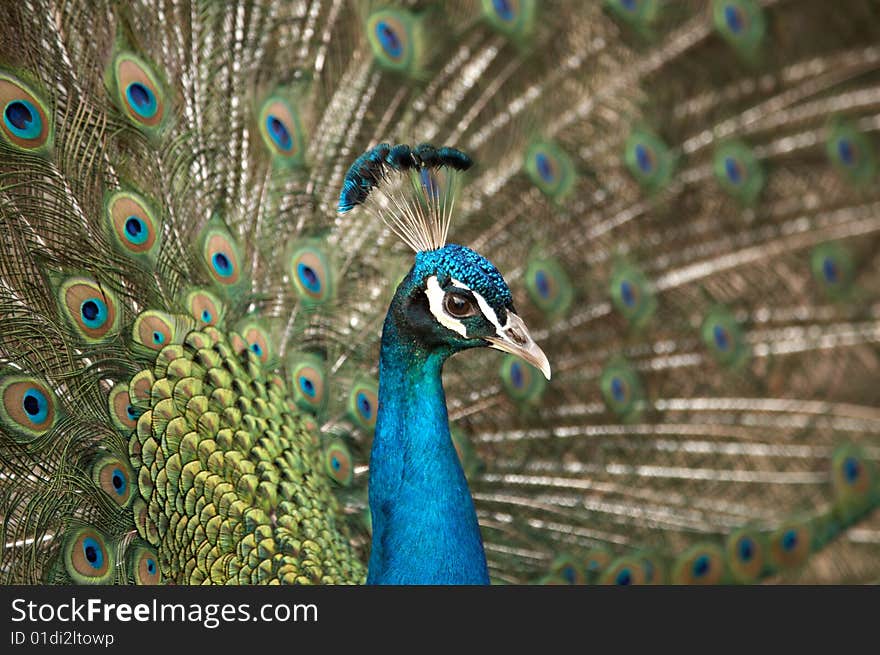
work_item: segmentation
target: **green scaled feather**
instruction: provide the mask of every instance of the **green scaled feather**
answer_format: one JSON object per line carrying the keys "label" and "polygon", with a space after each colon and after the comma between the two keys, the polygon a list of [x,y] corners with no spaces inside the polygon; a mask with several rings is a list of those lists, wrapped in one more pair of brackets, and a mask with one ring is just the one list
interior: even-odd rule
{"label": "green scaled feather", "polygon": [[718,182],[727,193],[738,200],[744,205],[751,205],[756,201],[764,186],[764,174],[761,164],[753,152],[744,142],[733,141],[722,144],[716,148],[713,158],[713,171]]}
{"label": "green scaled feather", "polygon": [[547,381],[539,370],[514,355],[505,355],[499,369],[499,374],[504,388],[510,398],[522,406],[534,404],[539,401],[547,386]]}
{"label": "green scaled feather", "polygon": [[554,318],[564,315],[569,308],[574,296],[574,288],[567,274],[560,264],[556,259],[533,256],[528,263],[525,276],[526,288],[530,298],[534,304],[550,318]]}
{"label": "green scaled feather", "polygon": [[603,369],[600,379],[600,388],[607,407],[622,420],[626,421],[635,420],[645,407],[645,396],[641,380],[635,369],[624,358],[615,358]]}
{"label": "green scaled feather", "polygon": [[646,325],[656,311],[657,303],[653,286],[641,270],[633,262],[625,260],[618,260],[615,264],[612,271],[609,288],[612,303],[617,311],[628,321],[631,326],[638,329]]}
{"label": "green scaled feather", "polygon": [[750,348],[744,337],[743,331],[731,312],[723,306],[717,306],[711,310],[704,320],[701,327],[701,336],[706,347],[712,355],[719,363],[728,368],[737,368],[741,366],[750,358]]}
{"label": "green scaled feather", "polygon": [[836,241],[818,245],[811,253],[810,262],[813,278],[825,294],[830,298],[836,300],[845,300],[852,292],[855,269],[853,259],[846,247]]}
{"label": "green scaled feather", "polygon": [[655,192],[666,186],[674,175],[676,163],[676,156],[658,135],[644,128],[635,128],[625,142],[624,153],[624,158],[627,168],[639,184],[649,192]]}
{"label": "green scaled feather", "polygon": [[105,82],[108,92],[120,111],[132,125],[148,136],[155,137],[161,135],[169,123],[170,105],[166,85],[154,66],[145,59],[121,45],[111,59],[105,74]]}
{"label": "green scaled feather", "polygon": [[715,29],[737,52],[744,60],[756,60],[765,36],[766,28],[763,8],[757,0],[712,0],[712,16]]}
{"label": "green scaled feather", "polygon": [[524,163],[525,171],[530,179],[547,197],[556,202],[561,202],[573,189],[577,176],[573,161],[569,155],[556,143],[549,141],[539,141],[530,145],[526,153]]}
{"label": "green scaled feather", "polygon": [[534,30],[536,23],[536,15],[539,8],[536,0],[505,0],[501,3],[497,0],[482,0],[481,4],[483,16],[492,28],[515,42],[520,42],[528,38]]}
{"label": "green scaled feather", "polygon": [[827,155],[833,167],[849,182],[857,186],[867,186],[875,179],[877,170],[876,156],[872,141],[866,134],[858,130],[854,125],[840,118],[831,121],[828,129],[829,133],[825,145]]}
{"label": "green scaled feather", "polygon": [[49,106],[32,88],[9,71],[0,68],[0,105],[3,109],[2,121],[0,119],[0,137],[14,148],[25,152],[46,155],[51,151],[54,137],[54,125],[52,113]]}

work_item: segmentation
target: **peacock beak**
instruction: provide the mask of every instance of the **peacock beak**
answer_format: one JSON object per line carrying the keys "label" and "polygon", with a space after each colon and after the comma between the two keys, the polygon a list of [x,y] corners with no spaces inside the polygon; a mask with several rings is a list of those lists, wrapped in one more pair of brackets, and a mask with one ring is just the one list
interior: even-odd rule
{"label": "peacock beak", "polygon": [[535,343],[524,323],[518,316],[508,310],[506,325],[500,329],[497,335],[493,337],[485,337],[492,348],[518,356],[541,371],[548,381],[551,377],[551,370],[549,362],[546,356],[539,346]]}

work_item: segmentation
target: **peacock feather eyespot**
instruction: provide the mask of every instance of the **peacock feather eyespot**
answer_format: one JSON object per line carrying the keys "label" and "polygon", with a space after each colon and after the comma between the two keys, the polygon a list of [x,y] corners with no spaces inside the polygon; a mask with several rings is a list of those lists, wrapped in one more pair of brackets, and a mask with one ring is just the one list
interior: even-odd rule
{"label": "peacock feather eyespot", "polygon": [[91,476],[94,483],[114,502],[121,506],[127,506],[132,499],[137,486],[128,463],[121,458],[111,455],[102,455],[95,460],[91,468]]}
{"label": "peacock feather eyespot", "polygon": [[576,560],[571,555],[560,555],[552,563],[550,569],[550,574],[560,578],[570,585],[583,585],[585,582],[584,574]]}
{"label": "peacock feather eyespot", "polygon": [[288,369],[291,373],[291,385],[294,401],[299,408],[314,414],[321,412],[326,405],[327,397],[326,390],[326,373],[323,361],[315,355],[308,353],[295,353],[288,359]]}
{"label": "peacock feather eyespot", "polygon": [[417,72],[424,48],[421,22],[423,18],[405,9],[385,8],[374,12],[367,17],[366,28],[367,38],[377,64],[389,70],[405,73],[413,73]]}
{"label": "peacock feather eyespot", "polygon": [[555,259],[536,256],[530,259],[527,266],[525,281],[528,294],[533,303],[548,316],[553,317],[564,315],[570,306],[574,295],[574,289],[567,274],[560,263]]}
{"label": "peacock feather eyespot", "polygon": [[830,298],[836,300],[842,300],[847,298],[852,290],[855,272],[855,264],[847,248],[841,242],[828,242],[817,246],[811,253],[811,268],[814,279],[822,291]]}
{"label": "peacock feather eyespot", "polygon": [[560,146],[553,142],[547,141],[540,141],[532,144],[527,150],[524,165],[526,173],[532,182],[543,193],[556,202],[562,201],[572,190],[575,184],[577,176],[573,160]]}
{"label": "peacock feather eyespot", "polygon": [[116,428],[126,435],[130,434],[136,427],[137,419],[140,413],[132,406],[127,384],[119,383],[112,388],[108,396],[108,407],[111,420]]}
{"label": "peacock feather eyespot", "polygon": [[720,547],[714,544],[697,544],[686,551],[677,559],[672,568],[671,583],[681,585],[716,585],[721,583],[725,574],[724,556]]}
{"label": "peacock feather eyespot", "polygon": [[834,509],[838,517],[846,524],[872,506],[878,495],[875,469],[873,464],[858,447],[846,444],[836,448],[832,456],[831,465],[832,476],[831,478],[834,502]]}
{"label": "peacock feather eyespot", "polygon": [[618,416],[624,419],[635,418],[643,407],[645,402],[644,393],[639,376],[633,367],[623,359],[618,358],[607,364],[600,377],[600,388],[607,407]]}
{"label": "peacock feather eyespot", "polygon": [[267,148],[277,158],[292,166],[303,165],[305,148],[304,141],[305,137],[298,113],[290,103],[279,95],[273,95],[264,102],[259,112],[259,131]]}
{"label": "peacock feather eyespot", "polygon": [[733,141],[722,144],[716,149],[713,156],[713,168],[716,179],[722,188],[730,195],[745,205],[752,205],[759,196],[764,185],[764,174],[760,163],[752,150],[744,143],[737,141]]}
{"label": "peacock feather eyespot", "polygon": [[222,318],[223,310],[223,306],[219,299],[212,293],[204,289],[194,289],[187,294],[185,303],[190,315],[194,318],[200,327],[217,325]]}
{"label": "peacock feather eyespot", "polygon": [[533,0],[482,0],[482,9],[484,17],[492,28],[509,38],[516,40],[524,39],[533,32],[536,22],[535,17],[537,10],[537,2]]}
{"label": "peacock feather eyespot", "polygon": [[607,585],[626,586],[640,585],[645,584],[645,580],[643,564],[638,557],[632,556],[623,556],[613,561],[602,573],[598,580],[599,584]]}
{"label": "peacock feather eyespot", "polygon": [[712,309],[707,315],[702,323],[701,332],[702,339],[706,347],[715,359],[724,366],[730,368],[737,368],[747,361],[751,352],[740,325],[731,312],[723,306],[719,306]]}
{"label": "peacock feather eyespot", "polygon": [[653,286],[641,270],[631,262],[621,260],[616,262],[612,270],[609,289],[613,305],[633,327],[638,328],[643,326],[649,321],[656,311],[657,303]]}
{"label": "peacock feather eyespot", "polygon": [[733,579],[741,583],[752,583],[758,580],[762,574],[766,563],[766,548],[762,534],[750,528],[744,527],[731,533],[725,543],[725,556],[727,567]]}
{"label": "peacock feather eyespot", "polygon": [[349,393],[348,406],[348,416],[359,428],[369,433],[375,429],[378,411],[378,385],[373,379],[361,379],[355,383]]}
{"label": "peacock feather eyespot", "polygon": [[499,374],[504,388],[509,397],[519,404],[525,405],[537,402],[545,391],[547,383],[543,375],[535,368],[518,357],[513,355],[505,355],[499,369]]}
{"label": "peacock feather eyespot", "polygon": [[29,376],[10,373],[0,376],[0,399],[3,403],[0,407],[0,424],[9,430],[16,441],[28,443],[49,432],[56,425],[58,412],[58,403],[55,395],[45,383]]}
{"label": "peacock feather eyespot", "polygon": [[0,107],[3,113],[0,123],[0,133],[7,142],[19,150],[44,154],[51,148],[54,131],[50,111],[46,103],[40,99],[34,91],[16,77],[0,69]]}
{"label": "peacock feather eyespot", "polygon": [[768,537],[770,561],[773,565],[781,569],[793,568],[804,563],[812,552],[812,546],[813,532],[811,524],[806,521],[783,524]]}
{"label": "peacock feather eyespot", "polygon": [[242,278],[240,250],[228,231],[221,225],[219,219],[212,219],[203,231],[200,237],[201,249],[204,265],[211,278],[223,288],[229,289],[237,286]]}
{"label": "peacock feather eyespot", "polygon": [[130,121],[140,129],[149,133],[160,129],[166,115],[166,105],[165,92],[152,67],[143,58],[127,52],[121,52],[113,59],[109,73],[109,81],[116,103]]}
{"label": "peacock feather eyespot", "polygon": [[828,135],[825,145],[827,155],[834,169],[848,182],[856,186],[862,186],[870,184],[876,177],[877,167],[875,150],[872,143],[867,134],[861,131],[852,123],[843,119],[835,118],[830,121],[828,128]]}
{"label": "peacock feather eyespot", "polygon": [[713,23],[716,30],[722,37],[744,57],[750,59],[757,55],[765,35],[766,27],[764,13],[760,3],[755,0],[713,0],[712,7]]}
{"label": "peacock feather eyespot", "polygon": [[161,584],[162,580],[158,554],[154,549],[144,545],[138,545],[130,549],[127,557],[129,574],[133,579],[134,583],[140,585],[152,585]]}
{"label": "peacock feather eyespot", "polygon": [[316,305],[326,302],[334,296],[334,276],[328,257],[318,241],[314,240],[307,240],[294,245],[291,251],[289,269],[294,289],[302,301],[308,305]]}
{"label": "peacock feather eyespot", "polygon": [[655,133],[643,128],[635,128],[627,139],[624,148],[624,159],[627,167],[632,175],[641,186],[650,192],[655,192],[666,186],[672,178],[675,168],[675,156],[667,145]]}
{"label": "peacock feather eyespot", "polygon": [[115,295],[93,280],[82,277],[71,277],[62,283],[59,289],[59,302],[61,310],[80,337],[90,342],[100,342],[113,335],[118,327],[118,315]]}
{"label": "peacock feather eyespot", "polygon": [[659,14],[660,4],[657,0],[605,0],[604,5],[615,16],[636,28],[642,30],[646,30],[655,20]]}
{"label": "peacock feather eyespot", "polygon": [[75,584],[107,584],[113,581],[115,574],[115,566],[113,549],[109,548],[105,538],[95,529],[88,527],[84,527],[76,530],[69,531],[63,546],[63,558],[66,570]]}
{"label": "peacock feather eyespot", "polygon": [[597,582],[600,574],[609,566],[613,559],[613,554],[608,550],[604,548],[596,548],[588,551],[583,559],[586,582],[590,584]]}
{"label": "peacock feather eyespot", "polygon": [[352,482],[354,469],[352,457],[349,449],[341,439],[334,439],[325,449],[324,456],[325,468],[328,476],[335,482],[344,487],[350,486]]}
{"label": "peacock feather eyespot", "polygon": [[152,259],[158,251],[161,238],[161,225],[157,215],[144,198],[134,192],[119,190],[108,195],[105,201],[105,210],[108,226],[108,230],[117,249],[126,254],[137,256],[147,256]]}
{"label": "peacock feather eyespot", "polygon": [[152,310],[147,310],[138,315],[133,325],[132,336],[135,343],[155,351],[161,350],[165,347],[179,340],[180,335],[177,334],[177,327],[172,316],[163,312]]}
{"label": "peacock feather eyespot", "polygon": [[237,331],[242,335],[247,349],[251,352],[264,364],[268,363],[274,354],[272,346],[272,342],[268,332],[264,326],[258,322],[251,320],[247,320],[237,326]]}

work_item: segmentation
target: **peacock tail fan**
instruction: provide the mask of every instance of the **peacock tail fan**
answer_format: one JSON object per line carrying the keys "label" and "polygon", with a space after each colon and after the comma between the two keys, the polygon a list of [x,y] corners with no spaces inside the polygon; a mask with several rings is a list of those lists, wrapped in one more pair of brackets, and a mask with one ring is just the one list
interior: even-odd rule
{"label": "peacock tail fan", "polygon": [[[880,119],[880,13],[872,0],[770,0],[543,2],[488,0],[290,3],[277,1],[127,3],[38,1],[8,4],[0,36],[0,581],[36,583],[363,583],[372,528],[366,490],[378,401],[378,344],[388,301],[413,260],[398,232],[416,250],[444,242],[454,212],[454,240],[480,251],[505,273],[518,312],[554,363],[552,381],[521,361],[476,350],[445,365],[444,384],[454,443],[474,498],[492,580],[501,583],[638,583],[877,582],[880,578],[878,342],[880,338],[880,190],[876,178]],[[390,207],[430,226],[419,233],[389,222]]]}

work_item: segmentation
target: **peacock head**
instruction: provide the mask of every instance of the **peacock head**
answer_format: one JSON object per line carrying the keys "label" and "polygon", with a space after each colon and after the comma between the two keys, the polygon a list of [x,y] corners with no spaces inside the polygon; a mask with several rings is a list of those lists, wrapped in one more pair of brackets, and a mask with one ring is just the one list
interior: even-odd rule
{"label": "peacock head", "polygon": [[551,372],[547,358],[531,337],[524,323],[515,312],[511,292],[497,268],[484,257],[463,245],[445,244],[461,172],[472,166],[470,157],[457,149],[423,144],[417,146],[380,144],[360,156],[347,171],[337,208],[342,214],[360,205],[377,216],[416,252],[414,266],[398,287],[387,318],[395,324],[398,334],[421,350],[446,356],[473,347],[488,346],[520,357],[540,370],[549,380]]}
{"label": "peacock head", "polygon": [[492,263],[471,249],[450,243],[440,249],[417,252],[414,266],[398,288],[390,309],[389,318],[394,320],[401,335],[412,340],[423,349],[447,355],[470,348],[488,346],[520,357],[540,370],[548,380],[551,374],[550,365],[544,353],[533,340],[523,321],[515,312],[511,293],[501,274]]}

